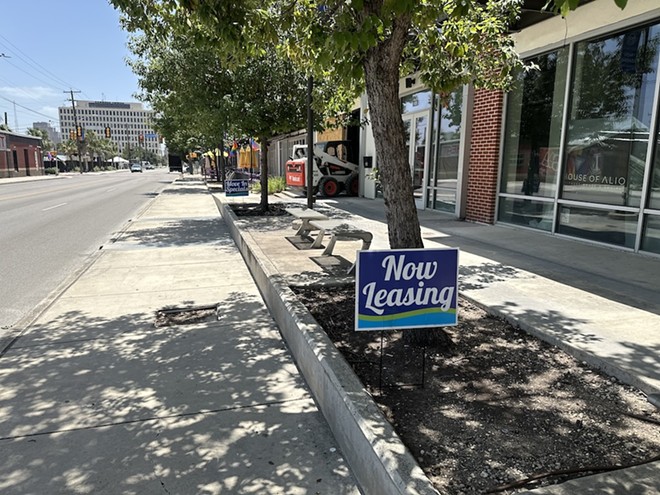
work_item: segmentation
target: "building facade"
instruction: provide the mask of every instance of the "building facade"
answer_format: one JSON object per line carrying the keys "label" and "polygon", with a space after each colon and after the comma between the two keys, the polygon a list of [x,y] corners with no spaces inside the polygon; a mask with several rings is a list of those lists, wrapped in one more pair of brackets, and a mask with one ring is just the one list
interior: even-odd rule
{"label": "building facade", "polygon": [[61,142],[60,133],[48,122],[34,122],[32,126],[35,129],[41,130],[46,132],[48,137],[53,144],[57,144]]}
{"label": "building facade", "polygon": [[[417,208],[438,210],[466,220],[485,223],[502,223],[613,246],[625,250],[660,255],[660,82],[660,4],[655,0],[636,0],[620,11],[612,0],[594,0],[583,4],[566,18],[552,16],[540,17],[513,35],[519,55],[538,68],[521,74],[514,88],[507,93],[466,88],[456,91],[440,106],[436,96],[412,76],[401,80],[400,90],[402,114],[407,135],[411,171]],[[376,155],[373,137],[367,125],[361,140],[361,157]],[[379,191],[367,172],[361,175],[363,196],[376,197]],[[368,102],[363,97],[362,116],[368,116]]]}
{"label": "building facade", "polygon": [[44,175],[44,168],[40,138],[31,136],[18,134],[0,130],[0,179],[5,178],[20,177],[38,175]]}
{"label": "building facade", "polygon": [[76,130],[76,117],[79,126],[86,132],[92,131],[100,137],[105,137],[106,129],[110,129],[110,139],[117,146],[119,153],[141,147],[160,155],[163,155],[160,137],[153,128],[153,122],[154,112],[144,108],[140,102],[124,102],[90,101],[79,100],[75,102],[76,116],[72,106],[59,107],[59,115],[62,137],[67,140]]}
{"label": "building facade", "polygon": [[[545,2],[528,1],[526,7],[537,6],[524,12],[513,36],[520,57],[537,68],[521,74],[510,92],[478,90],[468,86],[457,90],[442,101],[413,74],[400,80],[399,94],[416,205],[420,209],[436,210],[462,220],[491,224],[500,223],[651,255],[660,255],[660,23],[660,2],[656,0],[634,0],[621,11],[612,0],[586,0],[566,18],[550,15],[539,10]],[[360,196],[378,198],[380,190],[371,169],[379,167],[365,94],[356,105],[360,121],[367,122],[350,141],[359,148]],[[275,139],[270,151],[278,164],[285,160],[289,136],[279,141]],[[302,131],[293,138],[305,142]]]}

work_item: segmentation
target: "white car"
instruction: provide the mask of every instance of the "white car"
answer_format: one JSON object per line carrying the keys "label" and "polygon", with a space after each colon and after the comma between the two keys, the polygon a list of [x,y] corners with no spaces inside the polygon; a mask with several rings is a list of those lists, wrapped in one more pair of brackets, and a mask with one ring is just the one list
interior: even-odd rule
{"label": "white car", "polygon": [[140,174],[143,170],[142,169],[142,165],[138,163],[135,163],[130,166],[131,173],[136,172],[140,172]]}

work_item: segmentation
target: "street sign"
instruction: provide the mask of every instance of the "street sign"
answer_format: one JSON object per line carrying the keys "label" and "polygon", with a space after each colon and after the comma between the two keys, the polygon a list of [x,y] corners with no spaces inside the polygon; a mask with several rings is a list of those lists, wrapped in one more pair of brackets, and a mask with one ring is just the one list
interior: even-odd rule
{"label": "street sign", "polygon": [[446,249],[415,249],[368,251],[358,251],[356,265],[356,287],[355,330],[391,330],[440,326],[452,326],[457,324],[458,274],[458,248]]}

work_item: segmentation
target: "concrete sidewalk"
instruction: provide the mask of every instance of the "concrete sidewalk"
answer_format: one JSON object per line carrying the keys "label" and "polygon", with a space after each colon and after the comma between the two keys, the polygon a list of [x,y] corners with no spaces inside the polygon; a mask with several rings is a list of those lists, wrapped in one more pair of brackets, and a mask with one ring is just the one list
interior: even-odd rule
{"label": "concrete sidewalk", "polygon": [[[0,493],[268,493],[381,494],[436,493],[414,460],[342,358],[287,286],[328,279],[322,260],[313,253],[303,257],[282,234],[282,224],[290,231],[291,220],[281,217],[237,219],[221,194],[213,198],[201,180],[177,180],[116,238],[0,358]],[[461,247],[461,294],[645,391],[653,399],[660,389],[660,299],[660,266],[659,260],[518,229],[453,222],[435,212],[419,212],[426,245]],[[594,493],[593,486],[606,487],[606,493],[648,495],[660,492],[660,463],[545,488],[541,493],[559,495]],[[382,201],[343,198],[318,202],[337,216],[374,232],[373,250],[389,247]],[[156,327],[157,310],[217,306],[218,318],[184,325]],[[338,243],[333,259],[341,269],[354,260],[356,247],[351,243]],[[257,201],[255,196],[230,201]],[[287,197],[281,201],[306,203]]]}
{"label": "concrete sidewalk", "polygon": [[[644,391],[651,402],[657,405],[660,388],[660,299],[660,279],[649,274],[660,274],[660,260],[572,240],[508,227],[470,224],[449,219],[435,212],[420,211],[419,215],[426,247],[460,246],[460,279],[462,296],[589,363]],[[264,296],[283,333],[290,326],[298,326],[301,332],[307,323],[288,319],[294,305],[290,300],[281,305],[277,299],[287,299],[287,285],[328,282],[328,272],[340,273],[339,268],[349,266],[355,259],[356,243],[339,243],[331,260],[310,251],[298,251],[292,247],[294,229],[288,237],[283,232],[283,225],[288,222],[290,228],[293,218],[235,218],[226,206],[222,212],[230,225],[236,225],[235,237],[264,294],[270,285],[273,292]],[[573,480],[570,484],[557,485],[542,489],[542,493],[559,495],[595,493],[594,486],[607,487],[605,492],[617,495],[660,493],[660,462],[630,469]],[[382,201],[343,197],[337,200],[319,200],[317,208],[335,218],[347,219],[353,224],[375,234],[371,249],[387,249],[389,245]],[[285,336],[316,396],[327,397],[330,386],[319,378],[305,345],[295,342],[298,334],[291,332]],[[320,401],[321,410],[336,408],[337,403],[347,402],[359,392],[349,386],[345,396],[325,407]],[[258,198],[226,198],[216,193],[219,202],[257,202]],[[331,426],[341,446],[347,441],[331,420]],[[282,196],[281,201],[306,205],[305,199]],[[325,344],[318,340],[311,348],[322,348]],[[335,282],[341,282],[342,277],[335,277]],[[325,362],[332,357],[322,356]]]}
{"label": "concrete sidewalk", "polygon": [[[177,181],[151,202],[150,206],[110,245],[105,246],[96,259],[68,289],[64,291],[0,359],[0,494],[104,493],[108,494],[279,493],[285,494],[358,493],[354,478],[262,299],[205,185],[200,181]],[[155,326],[157,309],[212,306],[218,304],[218,318],[180,326]]]}

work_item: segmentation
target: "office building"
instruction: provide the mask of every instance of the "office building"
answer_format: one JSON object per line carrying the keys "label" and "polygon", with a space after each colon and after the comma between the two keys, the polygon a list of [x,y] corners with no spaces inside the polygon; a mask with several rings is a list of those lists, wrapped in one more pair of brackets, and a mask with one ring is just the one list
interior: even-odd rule
{"label": "office building", "polygon": [[109,129],[110,139],[116,144],[120,155],[126,149],[144,148],[162,156],[162,148],[159,137],[153,128],[153,111],[144,108],[142,104],[137,102],[121,102],[76,100],[75,105],[76,115],[74,115],[73,106],[59,107],[60,126],[63,139],[68,139],[76,130],[76,116],[78,124],[84,132],[92,131],[102,138],[106,135],[106,129]]}

